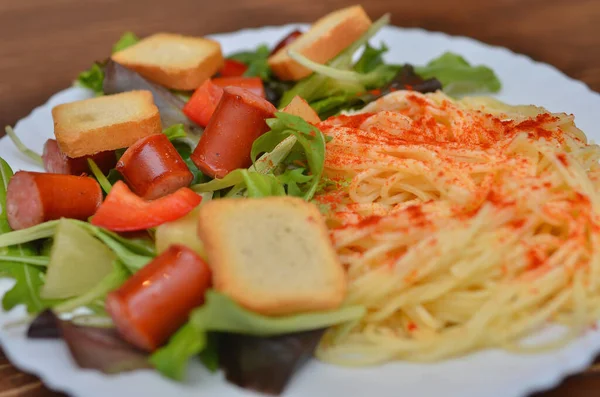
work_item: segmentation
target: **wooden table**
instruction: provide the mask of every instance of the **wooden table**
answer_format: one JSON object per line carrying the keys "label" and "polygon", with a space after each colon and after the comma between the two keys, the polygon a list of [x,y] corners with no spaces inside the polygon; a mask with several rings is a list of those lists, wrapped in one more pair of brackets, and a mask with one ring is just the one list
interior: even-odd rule
{"label": "wooden table", "polygon": [[[142,36],[158,31],[170,31],[188,34],[203,34],[294,22],[309,22],[329,11],[355,2],[344,0],[229,0],[225,1],[191,0],[30,0],[10,1],[0,1],[0,125],[13,124],[57,91],[69,86],[79,71],[86,69],[93,60],[103,58],[123,31],[130,30]],[[552,64],[570,76],[584,81],[594,90],[600,91],[600,0],[594,0],[415,0],[364,0],[365,8],[374,17],[391,11],[393,23],[400,26],[417,27],[471,37],[491,44],[504,46],[538,60]],[[44,388],[40,381],[13,368],[0,352],[0,397],[38,397],[61,396]],[[594,397],[600,395],[600,362],[584,373],[571,377],[555,390],[538,394],[534,397]]]}

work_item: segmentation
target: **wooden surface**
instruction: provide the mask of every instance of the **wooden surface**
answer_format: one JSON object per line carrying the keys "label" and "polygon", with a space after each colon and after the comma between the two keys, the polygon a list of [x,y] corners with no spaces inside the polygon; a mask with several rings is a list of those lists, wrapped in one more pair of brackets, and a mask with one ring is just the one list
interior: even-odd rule
{"label": "wooden surface", "polygon": [[[343,0],[228,0],[224,1],[184,0],[22,0],[18,1],[2,0],[0,6],[0,125],[13,124],[57,91],[69,86],[79,71],[86,69],[94,60],[103,58],[123,31],[130,30],[142,36],[158,31],[169,31],[191,34],[232,31],[240,28],[282,24],[290,22],[309,22],[331,10],[354,2]],[[417,27],[471,37],[491,44],[504,46],[538,60],[552,64],[570,76],[585,81],[593,90],[600,91],[600,0],[498,0],[492,1],[470,0],[364,0],[363,4],[372,17],[391,11],[393,24],[409,27]],[[48,390],[34,377],[14,369],[0,353],[0,397],[40,397],[63,396]],[[586,372],[569,378],[554,390],[538,394],[534,397],[600,397],[600,362]]]}

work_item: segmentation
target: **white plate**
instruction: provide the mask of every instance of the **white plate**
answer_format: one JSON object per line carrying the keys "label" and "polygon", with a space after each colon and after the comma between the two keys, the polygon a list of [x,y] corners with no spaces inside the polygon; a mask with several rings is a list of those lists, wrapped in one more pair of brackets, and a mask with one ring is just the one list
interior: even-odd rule
{"label": "white plate", "polygon": [[[564,348],[549,353],[536,355],[517,355],[495,350],[484,351],[461,358],[434,364],[422,365],[399,362],[373,368],[351,369],[337,367],[313,361],[298,373],[289,386],[285,397],[326,396],[343,395],[347,397],[373,395],[379,397],[415,396],[430,397],[512,397],[523,396],[535,390],[553,387],[568,374],[585,369],[600,350],[600,332],[590,331]],[[562,111],[575,114],[577,123],[591,138],[597,140],[600,136],[594,116],[600,107],[600,95],[591,91],[583,83],[570,79],[549,65],[541,64],[502,48],[493,47],[468,39],[414,29],[387,27],[373,41],[386,41],[390,49],[388,60],[422,64],[446,51],[453,51],[466,57],[467,61],[489,65],[497,72],[504,86],[499,98],[509,102],[542,105],[553,111]],[[177,396],[211,397],[216,396],[230,397],[255,395],[225,383],[221,375],[210,375],[197,363],[192,364],[187,384],[178,384],[165,379],[149,370],[109,377],[98,372],[78,369],[72,362],[64,345],[56,341],[33,341],[24,339],[24,329],[2,330],[0,337],[5,352],[16,366],[39,375],[49,387],[69,393],[73,397],[140,396],[148,397]],[[28,146],[39,152],[45,140],[53,135],[51,108],[58,104],[88,97],[90,93],[81,89],[71,88],[60,92],[17,124],[16,131]],[[281,27],[269,27],[213,36],[221,42],[225,53],[253,47],[260,43],[272,44],[300,24]],[[36,170],[6,138],[0,141],[0,155],[16,169]],[[0,324],[23,315],[22,309],[0,314]],[[12,285],[7,281],[0,281],[0,294]]]}

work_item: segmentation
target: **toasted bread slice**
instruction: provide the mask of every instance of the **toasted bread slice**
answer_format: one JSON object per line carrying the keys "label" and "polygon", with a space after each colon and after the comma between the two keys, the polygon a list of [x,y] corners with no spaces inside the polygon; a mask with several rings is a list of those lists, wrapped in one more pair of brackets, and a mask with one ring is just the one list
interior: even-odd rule
{"label": "toasted bread slice", "polygon": [[124,66],[137,72],[148,79],[172,89],[187,90],[194,90],[219,70],[224,62],[220,44],[216,41],[199,37],[191,37],[166,33],[160,33],[148,37],[129,47],[112,55],[112,60]]}
{"label": "toasted bread slice", "polygon": [[309,30],[290,44],[284,47],[268,59],[268,63],[275,75],[283,80],[298,80],[307,76],[313,72],[289,58],[288,50],[292,49],[302,54],[313,61],[323,64],[332,59],[362,35],[371,25],[371,21],[362,6],[357,5],[335,11],[316,21]]}
{"label": "toasted bread slice", "polygon": [[303,118],[306,121],[312,124],[316,124],[321,121],[318,115],[315,111],[304,99],[299,96],[295,96],[288,105],[284,107],[281,111],[287,113]]}
{"label": "toasted bread slice", "polygon": [[346,288],[345,272],[329,239],[328,231],[317,207],[298,198],[288,197],[269,197],[258,199],[224,199],[212,201],[200,207],[198,234],[204,244],[208,260],[213,272],[213,284],[215,289],[229,296],[243,306],[253,311],[267,315],[281,315],[302,312],[335,309],[343,302]]}
{"label": "toasted bread slice", "polygon": [[61,151],[70,157],[79,157],[109,150],[114,150],[130,146],[142,137],[162,132],[159,112],[153,101],[153,97],[150,91],[130,91],[123,93],[110,95],[63,104],[57,106],[52,109],[52,114],[54,122],[54,132]]}

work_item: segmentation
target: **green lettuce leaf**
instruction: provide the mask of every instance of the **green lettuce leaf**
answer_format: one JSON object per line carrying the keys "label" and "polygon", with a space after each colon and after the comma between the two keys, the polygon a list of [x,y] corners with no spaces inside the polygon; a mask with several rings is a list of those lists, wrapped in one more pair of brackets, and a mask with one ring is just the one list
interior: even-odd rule
{"label": "green lettuce leaf", "polygon": [[374,70],[378,67],[384,64],[383,58],[383,54],[388,51],[388,47],[383,42],[380,48],[372,47],[368,42],[363,53],[353,68],[356,72],[363,73],[368,73]]}
{"label": "green lettuce leaf", "polygon": [[270,336],[323,328],[361,318],[366,312],[363,306],[344,307],[333,311],[306,313],[295,315],[272,317],[264,316],[250,311],[242,307],[228,297],[210,289],[206,294],[206,300],[204,305],[194,310],[191,315],[189,322],[180,329],[170,340],[168,344],[155,352],[150,360],[163,375],[178,380],[183,379],[187,363],[191,357],[198,355],[206,346],[206,332],[226,332],[260,336]]}
{"label": "green lettuce leaf", "polygon": [[415,68],[416,72],[424,79],[433,78],[437,79],[442,83],[444,92],[451,96],[455,96],[487,92],[498,92],[501,88],[501,82],[495,74],[492,69],[482,65],[474,66],[470,65],[464,58],[456,54],[447,52],[439,57],[431,61],[425,66]]}
{"label": "green lettuce leaf", "polygon": [[103,66],[101,63],[94,63],[91,68],[87,70],[80,73],[76,81],[76,85],[92,90],[97,95],[104,95],[103,88],[104,75]]}
{"label": "green lettuce leaf", "polygon": [[125,49],[139,42],[140,40],[138,36],[137,36],[132,32],[125,32],[117,42],[113,45],[112,49],[112,53],[116,53],[117,52]]}
{"label": "green lettuce leaf", "polygon": [[[103,88],[104,76],[104,62],[95,62],[88,70],[84,71],[79,74],[75,83],[77,85],[92,90],[95,94],[99,96],[104,94]],[[136,35],[131,32],[126,32],[121,37],[112,47],[112,53],[117,52],[137,43],[140,39]]]}
{"label": "green lettuce leaf", "polygon": [[176,139],[186,138],[187,134],[183,124],[175,124],[163,130],[163,134],[167,136],[170,141],[172,141]]}

